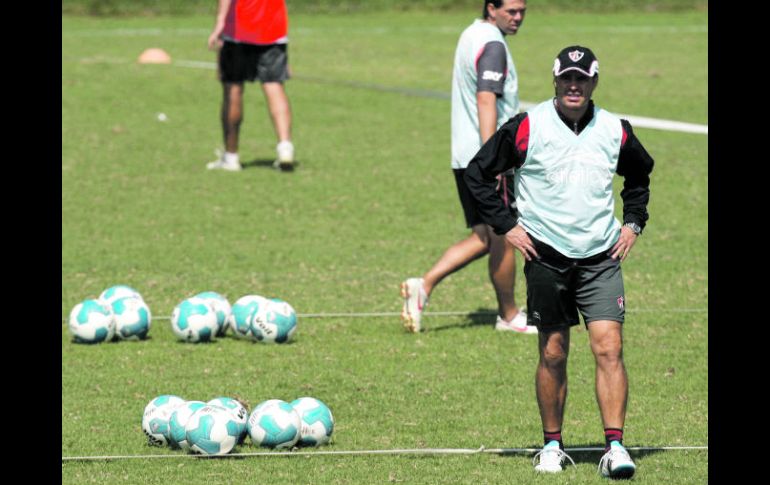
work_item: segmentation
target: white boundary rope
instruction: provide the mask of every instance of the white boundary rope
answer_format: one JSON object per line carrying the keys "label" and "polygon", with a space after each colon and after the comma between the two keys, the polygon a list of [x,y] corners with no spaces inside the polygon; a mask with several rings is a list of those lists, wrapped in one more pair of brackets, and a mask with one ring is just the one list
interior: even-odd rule
{"label": "white boundary rope", "polygon": [[[384,317],[398,317],[402,314],[399,312],[342,312],[338,313],[331,312],[327,313],[298,313],[297,318],[361,318]],[[708,308],[681,308],[679,309],[650,309],[626,310],[627,313],[702,313],[708,312]],[[496,315],[497,311],[450,311],[428,312],[423,313],[424,316],[458,316],[481,315]],[[161,316],[159,317],[153,317],[153,320],[170,320],[171,316]]]}
{"label": "white boundary rope", "polygon": [[[305,319],[318,318],[364,318],[387,317],[398,317],[402,314],[399,312],[323,312],[319,313],[298,313],[296,317]],[[625,311],[628,313],[708,313],[708,308],[685,308],[663,309],[651,309],[630,309]],[[480,311],[449,311],[425,312],[424,316],[459,316],[482,315],[496,315],[496,311],[488,310]],[[171,316],[153,316],[151,320],[170,320]],[[66,323],[69,317],[63,317],[62,322]]]}
{"label": "white boundary rope", "polygon": [[[538,448],[485,448],[483,445],[477,449],[461,448],[429,448],[407,449],[377,450],[352,450],[269,452],[235,453],[220,455],[183,454],[153,455],[127,455],[105,456],[74,456],[62,457],[62,462],[69,461],[97,461],[135,459],[192,458],[196,459],[217,458],[277,457],[320,456],[386,455],[455,455],[492,454],[503,455],[535,453],[542,450]],[[654,447],[627,447],[627,451],[661,451],[708,450],[708,446],[658,446]],[[583,448],[565,448],[566,452],[604,451],[604,447],[585,447]]]}

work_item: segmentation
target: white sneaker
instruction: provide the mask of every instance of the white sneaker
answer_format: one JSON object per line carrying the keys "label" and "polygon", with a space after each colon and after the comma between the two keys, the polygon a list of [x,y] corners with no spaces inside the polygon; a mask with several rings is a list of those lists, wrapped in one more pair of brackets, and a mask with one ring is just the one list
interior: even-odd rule
{"label": "white sneaker", "polygon": [[283,171],[290,171],[294,169],[294,147],[291,141],[282,141],[276,145],[277,158],[272,166]]}
{"label": "white sneaker", "polygon": [[[533,457],[533,464],[537,472],[554,473],[558,473],[563,471],[567,460],[569,460],[574,466],[575,464],[571,457],[565,453],[562,449],[560,449],[558,441],[553,440],[544,446],[542,450]],[[535,463],[539,457],[539,463]]]}
{"label": "white sneaker", "polygon": [[610,450],[603,455],[599,463],[599,470],[602,476],[610,478],[620,478],[627,479],[632,477],[635,473],[636,467],[627,450],[617,441],[610,442]]}
{"label": "white sneaker", "polygon": [[525,311],[521,310],[514,317],[510,322],[507,321],[498,315],[496,320],[495,329],[499,331],[511,331],[526,334],[537,334],[538,332],[536,326],[531,325],[527,325],[527,316]]}
{"label": "white sneaker", "polygon": [[221,150],[217,150],[214,152],[218,155],[218,159],[206,164],[207,169],[212,170],[238,171],[242,170],[242,166],[239,162],[229,163],[225,160],[224,154]]}
{"label": "white sneaker", "polygon": [[401,295],[404,299],[403,309],[401,316],[404,327],[409,331],[413,333],[418,333],[421,329],[421,316],[424,308],[428,301],[427,296],[423,287],[423,278],[410,278],[401,283]]}

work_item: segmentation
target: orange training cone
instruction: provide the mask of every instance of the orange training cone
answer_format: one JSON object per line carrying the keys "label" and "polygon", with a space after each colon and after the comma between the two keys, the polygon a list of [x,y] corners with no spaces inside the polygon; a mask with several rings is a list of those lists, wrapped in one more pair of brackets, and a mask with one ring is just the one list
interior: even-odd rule
{"label": "orange training cone", "polygon": [[143,64],[171,64],[171,57],[163,49],[157,48],[149,48],[142,52],[138,59],[138,63]]}

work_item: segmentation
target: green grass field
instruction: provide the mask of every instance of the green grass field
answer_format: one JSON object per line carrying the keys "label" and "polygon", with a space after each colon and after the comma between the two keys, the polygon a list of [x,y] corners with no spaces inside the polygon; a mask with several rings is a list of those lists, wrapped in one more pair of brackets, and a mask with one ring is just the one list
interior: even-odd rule
{"label": "green grass field", "polygon": [[[457,38],[476,11],[465,14],[392,13],[292,16],[290,62],[295,78],[286,84],[294,113],[294,138],[300,167],[290,175],[271,170],[263,162],[273,157],[275,140],[259,88],[248,85],[240,154],[248,169],[238,173],[210,173],[204,168],[222,142],[218,117],[221,89],[209,64],[193,67],[181,61],[214,62],[204,45],[213,21],[210,17],[62,19],[62,456],[109,455],[181,455],[181,451],[148,447],[140,426],[143,407],[153,397],[167,393],[204,401],[219,395],[240,395],[251,407],[268,398],[318,397],[331,407],[337,422],[330,451],[426,448],[513,448],[541,446],[542,434],[534,394],[535,338],[495,333],[488,313],[497,307],[483,260],[444,280],[432,296],[430,312],[462,311],[461,316],[425,316],[421,335],[404,334],[397,316],[300,318],[296,339],[288,345],[263,345],[226,337],[206,346],[176,342],[167,319],[177,302],[200,291],[215,290],[234,300],[249,293],[285,298],[300,314],[400,312],[399,282],[424,272],[449,245],[467,235],[449,167],[449,100],[452,58]],[[630,391],[625,443],[633,447],[708,445],[708,203],[707,136],[637,128],[636,133],[657,162],[652,177],[649,225],[624,266],[628,312],[625,335]],[[707,13],[539,14],[533,4],[520,34],[508,41],[519,73],[521,99],[535,103],[552,96],[550,69],[554,55],[567,44],[588,44],[601,60],[601,80],[593,99],[616,113],[708,124]],[[347,483],[572,483],[605,483],[596,472],[599,453],[573,453],[578,466],[559,476],[536,477],[528,454],[266,457],[208,460],[165,458],[62,463],[62,483]],[[127,284],[141,291],[155,316],[149,340],[85,346],[72,343],[64,321],[72,306],[114,284]],[[564,439],[567,447],[602,446],[602,430],[593,390],[593,360],[584,329],[573,333]],[[639,469],[634,481],[648,484],[708,482],[707,450],[634,452]],[[171,65],[138,65],[135,58],[148,47],[163,47],[176,62]],[[520,263],[517,297],[524,304],[525,289]],[[236,452],[260,451],[247,440]]]}

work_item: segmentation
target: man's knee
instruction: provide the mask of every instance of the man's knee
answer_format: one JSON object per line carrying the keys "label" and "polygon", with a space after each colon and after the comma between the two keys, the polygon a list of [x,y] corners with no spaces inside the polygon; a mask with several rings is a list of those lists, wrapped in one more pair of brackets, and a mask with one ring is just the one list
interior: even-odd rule
{"label": "man's knee", "polygon": [[598,333],[591,336],[591,349],[597,361],[607,363],[622,362],[622,334],[619,326],[609,331]]}
{"label": "man's knee", "polygon": [[622,364],[623,359],[622,346],[617,345],[600,345],[596,346],[592,346],[593,351],[596,361],[601,365],[617,365]]}
{"label": "man's knee", "polygon": [[569,339],[559,332],[554,332],[547,334],[541,334],[540,339],[540,361],[543,366],[553,369],[561,369],[566,368],[568,353]]}
{"label": "man's knee", "polygon": [[555,347],[546,347],[541,352],[541,361],[544,366],[555,369],[567,367],[566,366],[568,355],[563,349]]}

